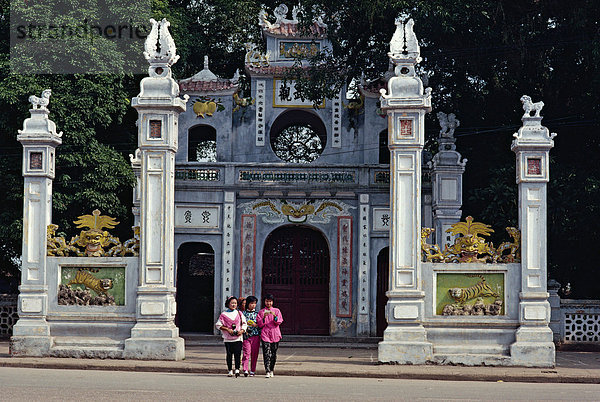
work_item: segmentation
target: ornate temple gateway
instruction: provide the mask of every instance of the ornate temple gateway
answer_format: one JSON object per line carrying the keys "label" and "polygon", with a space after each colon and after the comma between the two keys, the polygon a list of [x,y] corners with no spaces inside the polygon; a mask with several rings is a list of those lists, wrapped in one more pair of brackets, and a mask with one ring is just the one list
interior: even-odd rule
{"label": "ornate temple gateway", "polygon": [[299,35],[297,12],[281,4],[272,17],[262,12],[259,19],[266,42],[266,54],[248,44],[245,69],[251,80],[251,96],[241,97],[236,76],[223,80],[210,71],[208,56],[202,71],[177,83],[171,76],[171,65],[178,60],[166,20],[154,23],[144,53],[149,62],[149,76],[140,81],[140,94],[131,102],[139,114],[139,148],[130,160],[139,182],[134,193],[135,225],[131,240],[121,242],[108,233],[118,222],[96,210],[75,222],[82,231],[70,240],[56,235],[57,227],[51,223],[51,185],[54,174],[54,151],[62,140],[48,114],[49,92],[41,98],[33,97],[31,114],[18,138],[24,145],[25,207],[22,281],[19,299],[19,317],[11,343],[12,355],[116,357],[143,359],[183,359],[184,346],[178,332],[211,333],[225,297],[273,294],[285,317],[283,334],[355,337],[384,336],[379,348],[380,362],[554,366],[554,356],[546,280],[546,184],[548,180],[548,153],[554,138],[541,123],[541,104],[522,96],[525,115],[511,148],[517,155],[519,198],[519,228],[507,228],[506,241],[496,247],[485,239],[493,229],[467,216],[461,223],[462,177],[466,162],[456,150],[454,132],[460,123],[454,114],[436,113],[441,127],[435,157],[424,154],[424,115],[431,111],[431,89],[425,89],[414,69],[421,56],[412,20],[397,20],[389,55],[395,70],[384,80],[362,84],[355,99],[348,100],[345,90],[316,106],[295,96],[295,81],[282,78],[298,57],[308,56],[329,47],[326,25],[315,20],[310,37]]}

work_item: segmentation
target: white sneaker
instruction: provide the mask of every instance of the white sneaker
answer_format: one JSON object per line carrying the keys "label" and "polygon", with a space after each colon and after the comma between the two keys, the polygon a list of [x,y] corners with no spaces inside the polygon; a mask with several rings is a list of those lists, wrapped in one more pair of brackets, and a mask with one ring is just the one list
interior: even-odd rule
{"label": "white sneaker", "polygon": [[265,378],[270,378],[271,376],[269,372],[267,372],[265,376]]}
{"label": "white sneaker", "polygon": [[251,371],[249,375],[252,377],[256,376],[255,375],[255,373]]}
{"label": "white sneaker", "polygon": [[235,376],[236,378],[239,377],[240,373],[239,369],[236,369],[235,372]]}
{"label": "white sneaker", "polygon": [[272,378],[274,375],[275,374],[271,371],[270,373],[269,371],[269,376]]}
{"label": "white sneaker", "polygon": [[231,370],[229,371],[227,376],[230,377],[234,376],[233,375],[233,371]]}
{"label": "white sneaker", "polygon": [[248,377],[249,373],[248,370],[244,370],[244,376],[247,377]]}

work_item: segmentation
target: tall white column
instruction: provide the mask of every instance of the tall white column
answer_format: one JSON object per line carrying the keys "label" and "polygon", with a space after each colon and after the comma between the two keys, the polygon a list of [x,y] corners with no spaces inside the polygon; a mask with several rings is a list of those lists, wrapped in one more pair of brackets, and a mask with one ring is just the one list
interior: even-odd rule
{"label": "tall white column", "polygon": [[129,154],[133,172],[136,178],[136,184],[133,190],[133,202],[132,211],[134,218],[134,226],[140,226],[140,206],[141,184],[141,152],[139,148],[135,152],[135,154]]}
{"label": "tall white column", "polygon": [[557,134],[550,134],[548,129],[542,125],[540,113],[543,103],[532,103],[530,97],[524,95],[521,99],[525,112],[522,118],[523,125],[516,134],[510,149],[516,153],[516,177],[519,193],[519,227],[522,235],[521,286],[519,309],[520,326],[516,333],[516,342],[511,345],[511,358],[514,364],[539,367],[552,367],[555,363],[555,350],[552,331],[549,327],[551,309],[548,301],[547,282],[547,202],[546,188],[549,178],[549,151],[554,145],[553,139]]}
{"label": "tall white column", "polygon": [[[152,21],[152,29],[146,41],[144,54],[149,62],[149,77],[142,79],[140,95],[132,99],[132,106],[139,112],[138,129],[138,143],[141,162],[140,181],[140,231],[139,284],[137,291],[136,314],[136,323],[131,332],[131,337],[125,341],[124,357],[132,359],[157,359],[176,360],[183,359],[185,354],[184,343],[174,322],[176,311],[174,275],[175,254],[174,249],[174,179],[178,132],[178,115],[186,109],[186,99],[180,99],[178,85],[171,75],[171,66],[178,58],[173,40],[168,30],[169,23],[164,19],[160,22]],[[156,49],[159,34],[160,38],[160,52]]]}
{"label": "tall white column", "polygon": [[432,359],[432,345],[427,340],[422,321],[424,314],[424,293],[421,283],[420,239],[421,223],[421,160],[424,143],[424,115],[431,110],[431,89],[424,91],[422,82],[416,74],[415,67],[420,60],[418,43],[412,28],[413,24],[412,18],[405,23],[397,18],[396,23],[397,27],[390,44],[389,56],[395,67],[395,76],[388,81],[388,91],[382,90],[381,105],[388,115],[388,142],[391,153],[390,197],[392,222],[390,234],[390,289],[387,293],[388,299],[386,310],[388,326],[384,332],[383,340],[379,345],[379,362],[396,362],[402,364],[420,364]]}
{"label": "tall white column", "polygon": [[451,246],[454,242],[454,237],[445,231],[460,220],[462,213],[462,178],[467,160],[461,160],[461,154],[456,151],[454,132],[460,123],[453,113],[447,115],[441,111],[437,115],[441,126],[441,130],[438,139],[439,148],[431,163],[432,171],[433,200],[432,205],[435,242],[443,250],[445,245]]}
{"label": "tall white column", "polygon": [[52,182],[55,176],[55,148],[62,143],[62,133],[57,133],[55,123],[48,119],[49,111],[47,107],[51,92],[49,89],[42,92],[42,98],[29,97],[32,104],[31,117],[25,120],[17,138],[23,144],[23,161],[22,165],[24,180],[23,229],[21,280],[18,308],[19,319],[13,329],[13,335],[11,339],[11,355],[43,356],[48,353],[51,344],[50,329],[46,320],[48,305],[48,285],[46,275],[46,264],[47,244],[46,240],[47,228],[51,222],[52,202]]}

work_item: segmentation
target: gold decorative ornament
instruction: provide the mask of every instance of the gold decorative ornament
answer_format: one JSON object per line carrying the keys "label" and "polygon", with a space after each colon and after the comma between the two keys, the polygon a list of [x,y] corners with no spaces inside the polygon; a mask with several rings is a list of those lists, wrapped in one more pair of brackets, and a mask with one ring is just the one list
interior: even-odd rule
{"label": "gold decorative ornament", "polygon": [[425,261],[429,262],[434,261],[443,261],[445,258],[438,245],[435,244],[431,245],[427,243],[427,238],[434,232],[434,228],[422,228],[421,235],[421,246],[423,254],[425,258]]}
{"label": "gold decorative ornament", "polygon": [[285,216],[289,222],[296,223],[303,223],[307,221],[310,216],[315,216],[321,213],[324,217],[332,214],[325,209],[327,208],[333,208],[343,212],[343,208],[335,202],[327,201],[322,201],[317,208],[311,200],[301,205],[293,205],[285,200],[282,200],[279,208],[271,201],[267,200],[256,203],[252,207],[252,211],[262,207],[267,207],[276,214]]}
{"label": "gold decorative ornament", "polygon": [[85,256],[92,257],[105,256],[104,248],[112,244],[116,245],[120,242],[113,237],[106,231],[102,230],[103,228],[112,229],[119,223],[112,217],[100,215],[100,211],[96,209],[92,213],[92,215],[86,215],[78,216],[79,220],[74,221],[78,228],[87,228],[87,230],[82,230],[75,242],[78,246],[83,247]]}
{"label": "gold decorative ornament", "polygon": [[73,253],[77,255],[78,249],[71,244],[72,243],[67,244],[66,240],[62,237],[56,237],[56,230],[58,229],[58,225],[52,224],[47,225],[47,256],[68,256]]}
{"label": "gold decorative ornament", "polygon": [[307,220],[307,216],[314,213],[315,209],[314,205],[309,204],[305,204],[298,208],[296,208],[289,204],[283,204],[281,207],[281,211],[284,215],[288,216],[288,219],[292,222],[299,223],[303,222]]}
{"label": "gold decorative ornament", "polygon": [[234,103],[236,104],[235,108],[233,108],[232,112],[235,112],[243,108],[253,105],[255,101],[252,97],[248,97],[244,98],[240,97],[239,96],[237,92],[233,94]]}
{"label": "gold decorative ornament", "polygon": [[211,117],[216,112],[221,111],[225,109],[220,100],[216,100],[212,98],[206,97],[200,97],[195,100],[193,104],[193,110],[197,117],[205,118],[207,116]]}
{"label": "gold decorative ornament", "polygon": [[[504,242],[500,245],[496,251],[494,262],[507,262],[505,263],[519,262],[521,258],[520,244],[521,242],[521,235],[520,231],[516,228],[512,227],[506,227],[506,230],[513,239],[513,242]],[[503,254],[507,250],[510,252],[507,254]]]}
{"label": "gold decorative ornament", "polygon": [[504,242],[496,249],[491,242],[489,244],[482,236],[488,236],[494,232],[490,225],[478,222],[474,222],[472,217],[468,216],[465,222],[459,222],[451,226],[446,232],[450,233],[456,237],[454,244],[449,247],[446,245],[443,251],[436,245],[428,244],[426,239],[434,232],[434,228],[423,228],[421,234],[421,245],[424,261],[431,262],[453,262],[466,263],[479,262],[508,263],[520,261],[520,231],[513,227],[507,227],[506,230],[513,239],[513,242]]}
{"label": "gold decorative ornament", "polygon": [[[451,226],[446,232],[450,233],[455,236],[460,235],[456,238],[455,243],[449,248],[449,252],[457,256],[458,262],[485,262],[488,258],[487,256],[494,256],[495,250],[492,245],[488,244],[480,235],[487,236],[494,232],[490,225],[478,222],[474,222],[472,217],[468,216],[465,222],[459,222]],[[478,255],[484,255],[484,258],[479,258]]]}
{"label": "gold decorative ornament", "polygon": [[[47,226],[47,256],[77,256],[92,257],[115,256],[135,256],[139,255],[139,226],[134,227],[134,238],[128,240],[122,244],[119,239],[103,229],[114,229],[119,223],[114,218],[101,215],[100,210],[94,210],[91,215],[83,215],[78,217],[78,220],[74,221],[78,228],[85,228],[78,236],[72,237],[70,242],[67,243],[64,237],[55,235],[59,225],[51,224]],[[108,246],[112,246],[107,250]]]}
{"label": "gold decorative ornament", "polygon": [[359,98],[351,100],[348,104],[342,102],[343,107],[358,114],[363,112],[363,111],[365,96],[361,94]]}

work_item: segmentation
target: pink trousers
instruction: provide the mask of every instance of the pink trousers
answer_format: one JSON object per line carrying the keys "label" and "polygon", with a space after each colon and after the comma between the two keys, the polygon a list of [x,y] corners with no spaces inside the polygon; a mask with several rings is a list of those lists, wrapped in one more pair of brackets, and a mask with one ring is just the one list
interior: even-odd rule
{"label": "pink trousers", "polygon": [[[248,370],[252,372],[256,372],[257,361],[259,352],[260,340],[260,336],[253,336],[243,341],[243,349],[242,366],[243,370]],[[248,362],[251,361],[251,370],[248,369]]]}

